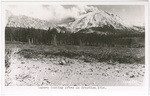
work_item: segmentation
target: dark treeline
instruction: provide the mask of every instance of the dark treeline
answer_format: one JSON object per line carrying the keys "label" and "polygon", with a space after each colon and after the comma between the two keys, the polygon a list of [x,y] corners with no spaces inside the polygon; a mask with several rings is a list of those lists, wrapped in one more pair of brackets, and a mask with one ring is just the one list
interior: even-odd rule
{"label": "dark treeline", "polygon": [[72,45],[89,46],[108,46],[113,47],[117,46],[136,47],[144,47],[145,35],[145,33],[123,34],[112,34],[106,35],[102,34],[88,33],[88,34],[80,32],[76,33],[72,33],[66,32],[67,33],[62,32],[58,32],[57,29],[53,28],[51,29],[45,30],[30,28],[18,28],[6,27],[5,30],[5,37],[6,41],[14,41],[25,42],[31,44],[37,44],[60,45]]}

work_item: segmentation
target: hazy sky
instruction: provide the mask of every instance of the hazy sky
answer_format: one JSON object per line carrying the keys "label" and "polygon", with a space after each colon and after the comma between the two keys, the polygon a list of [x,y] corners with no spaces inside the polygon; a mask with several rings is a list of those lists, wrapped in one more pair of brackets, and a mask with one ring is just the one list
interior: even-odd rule
{"label": "hazy sky", "polygon": [[84,5],[85,6],[77,5],[79,6],[71,5],[62,5],[64,6],[58,5],[32,5],[34,6],[28,5],[8,5],[10,6],[6,6],[6,10],[10,11],[12,14],[17,15],[26,15],[32,17],[50,21],[52,20],[56,20],[58,21],[68,17],[73,17],[78,18],[80,14],[81,13],[85,12],[87,10],[101,10],[109,12],[119,16],[120,17],[125,21],[134,24],[139,25],[143,25],[144,23],[145,18],[144,7],[143,5],[92,5],[88,6]]}
{"label": "hazy sky", "polygon": [[132,23],[137,23],[135,22],[140,23],[144,23],[145,21],[144,22],[145,18],[145,11],[144,13],[145,9],[144,11],[144,6],[140,5],[129,5],[131,6],[127,5],[129,6],[125,5],[121,5],[123,6],[118,5],[116,6],[95,6],[98,7],[100,9],[105,10],[112,13],[117,15],[126,20]]}

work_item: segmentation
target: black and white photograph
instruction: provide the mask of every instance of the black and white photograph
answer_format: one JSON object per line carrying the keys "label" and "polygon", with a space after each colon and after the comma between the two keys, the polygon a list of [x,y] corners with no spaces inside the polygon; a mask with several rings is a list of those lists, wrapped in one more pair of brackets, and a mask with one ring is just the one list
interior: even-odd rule
{"label": "black and white photograph", "polygon": [[62,4],[58,5],[42,4],[38,5],[34,4],[21,4],[19,5],[12,4],[5,6],[5,74],[5,86],[144,86],[145,80],[145,5],[96,5],[98,4],[93,5],[89,4],[85,5],[81,4],[77,5],[73,4]]}

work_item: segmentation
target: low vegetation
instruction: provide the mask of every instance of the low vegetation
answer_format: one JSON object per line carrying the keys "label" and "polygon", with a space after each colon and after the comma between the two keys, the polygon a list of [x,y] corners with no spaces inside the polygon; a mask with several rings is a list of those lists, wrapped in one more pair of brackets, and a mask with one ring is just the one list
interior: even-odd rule
{"label": "low vegetation", "polygon": [[[29,59],[32,58],[48,58],[61,57],[65,57],[73,59],[77,59],[82,60],[86,62],[111,62],[116,63],[114,62],[123,63],[137,63],[144,64],[144,57],[145,59],[144,52],[144,48],[132,48],[114,47],[101,47],[85,46],[79,47],[81,46],[50,46],[38,45],[18,44],[18,48],[19,47],[22,49],[16,53],[19,54],[25,58]],[[11,44],[14,46],[17,44]]]}

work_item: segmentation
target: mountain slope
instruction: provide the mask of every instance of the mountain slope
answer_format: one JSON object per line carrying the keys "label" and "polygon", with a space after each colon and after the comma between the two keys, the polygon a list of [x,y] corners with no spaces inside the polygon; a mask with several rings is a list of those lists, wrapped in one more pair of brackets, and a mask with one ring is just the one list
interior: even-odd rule
{"label": "mountain slope", "polygon": [[8,19],[6,27],[16,27],[29,28],[42,29],[46,30],[50,27],[54,27],[57,26],[47,21],[34,18],[25,16],[24,15],[16,16],[12,15],[8,17]]}
{"label": "mountain slope", "polygon": [[96,11],[90,12],[86,14],[83,15],[77,19],[73,22],[69,24],[69,28],[73,31],[76,32],[82,29],[86,29],[94,27],[100,27],[102,28],[108,26],[106,27],[111,27],[117,30],[122,30],[126,29],[126,30],[131,28],[132,26],[127,24],[116,15],[111,14],[107,12],[100,10],[102,11]]}

